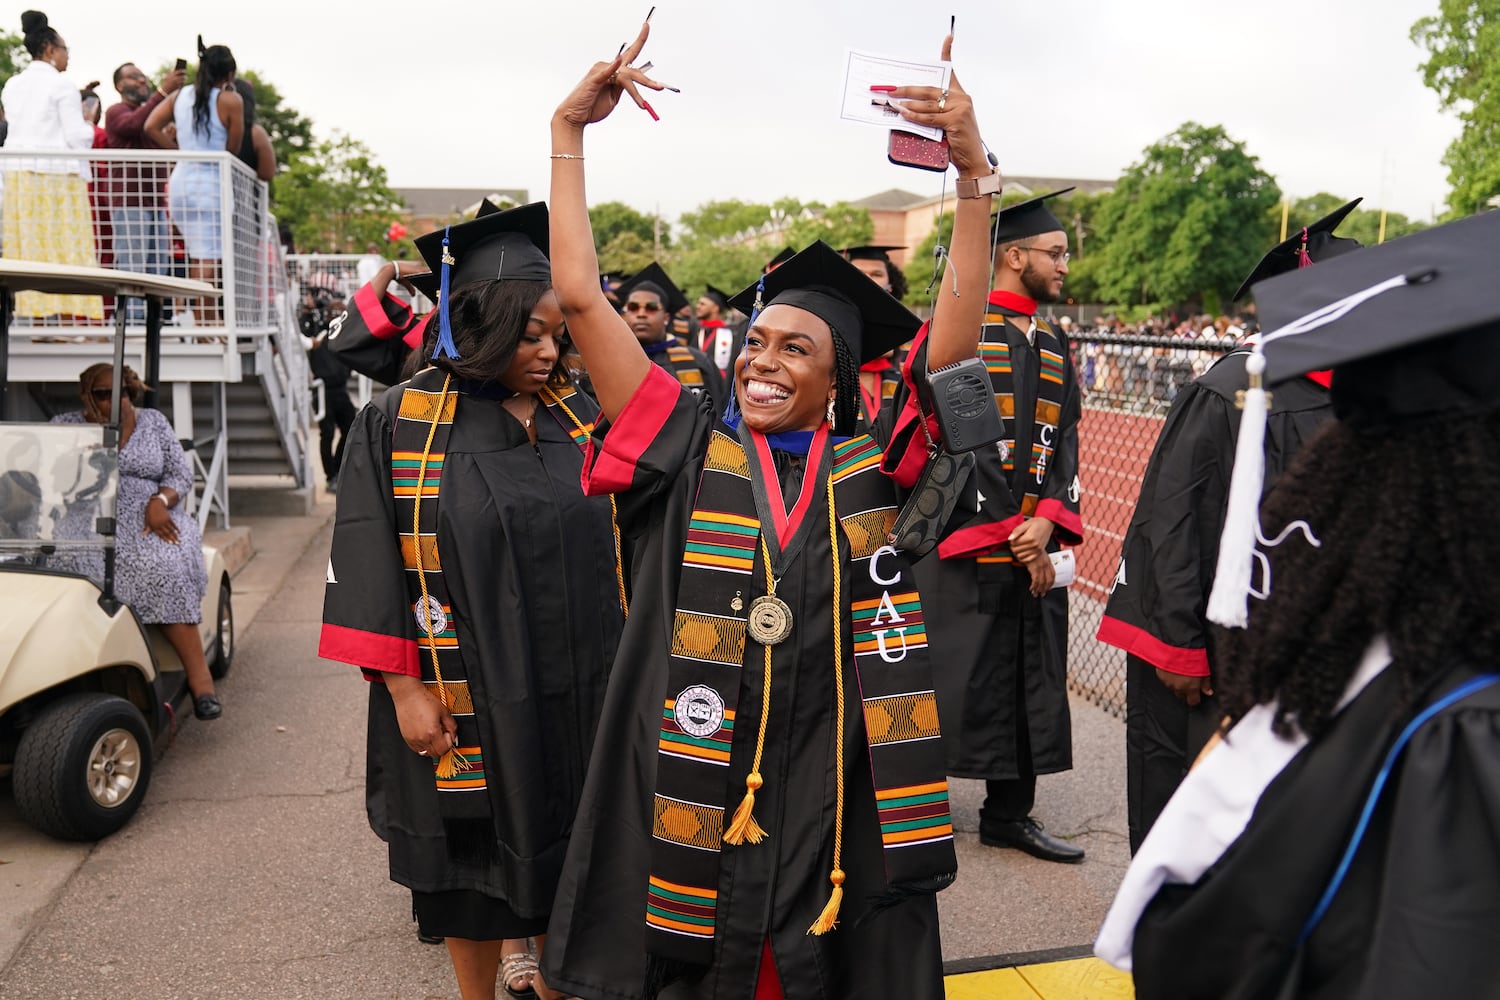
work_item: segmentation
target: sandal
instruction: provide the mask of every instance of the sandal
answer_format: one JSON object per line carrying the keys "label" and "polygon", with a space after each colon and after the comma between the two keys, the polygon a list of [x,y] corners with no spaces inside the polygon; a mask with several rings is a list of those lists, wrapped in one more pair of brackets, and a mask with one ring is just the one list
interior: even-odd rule
{"label": "sandal", "polygon": [[[539,971],[539,965],[536,956],[530,953],[524,952],[502,956],[499,978],[506,994],[514,1000],[537,1000],[538,996],[530,981]],[[517,990],[512,987],[512,980],[526,976],[527,984],[523,990]]]}

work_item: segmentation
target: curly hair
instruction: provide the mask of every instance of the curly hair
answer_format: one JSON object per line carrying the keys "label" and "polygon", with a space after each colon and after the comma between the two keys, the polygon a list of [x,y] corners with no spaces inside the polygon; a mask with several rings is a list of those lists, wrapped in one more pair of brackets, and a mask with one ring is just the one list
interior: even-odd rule
{"label": "curly hair", "polygon": [[1416,698],[1426,683],[1454,663],[1500,645],[1500,530],[1493,517],[1500,492],[1500,411],[1441,415],[1368,434],[1335,420],[1304,448],[1270,494],[1262,512],[1266,534],[1273,536],[1294,519],[1306,520],[1323,544],[1315,549],[1295,536],[1269,553],[1274,586],[1267,600],[1253,607],[1246,632],[1218,632],[1220,700],[1230,717],[1236,720],[1256,704],[1277,701],[1276,731],[1287,736],[1296,728],[1314,739],[1327,728],[1336,705],[1374,637],[1386,635],[1406,699]]}
{"label": "curly hair", "polygon": [[[79,393],[86,419],[95,423],[106,422],[103,408],[93,399],[91,389],[101,375],[113,375],[113,364],[106,362],[91,365],[84,369],[79,378]],[[130,401],[131,405],[139,405],[147,393],[152,392],[152,387],[144,382],[137,372],[128,365],[123,368],[122,387],[122,397]]]}

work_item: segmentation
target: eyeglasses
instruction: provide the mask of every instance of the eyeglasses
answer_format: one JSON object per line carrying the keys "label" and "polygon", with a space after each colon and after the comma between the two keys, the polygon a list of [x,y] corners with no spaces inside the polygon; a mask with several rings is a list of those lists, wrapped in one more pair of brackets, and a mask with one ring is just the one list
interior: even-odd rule
{"label": "eyeglasses", "polygon": [[111,399],[112,389],[107,387],[97,387],[90,390],[90,395],[94,400],[103,402]]}
{"label": "eyeglasses", "polygon": [[629,313],[634,313],[643,311],[649,314],[655,314],[661,311],[663,307],[660,303],[652,302],[645,303],[633,302],[627,302],[622,306],[622,311]]}
{"label": "eyeglasses", "polygon": [[1042,252],[1051,258],[1054,266],[1068,263],[1071,257],[1070,251],[1062,250],[1051,250],[1043,248],[1031,246],[1024,246],[1019,249],[1030,251]]}

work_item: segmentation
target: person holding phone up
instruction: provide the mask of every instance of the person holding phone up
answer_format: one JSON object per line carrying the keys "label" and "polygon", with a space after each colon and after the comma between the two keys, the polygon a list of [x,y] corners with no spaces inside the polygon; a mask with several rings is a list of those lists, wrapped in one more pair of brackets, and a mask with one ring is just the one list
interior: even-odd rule
{"label": "person holding phone up", "polygon": [[[568,329],[592,377],[602,411],[584,460],[584,490],[614,495],[622,532],[637,544],[632,598],[553,912],[542,972],[548,986],[599,1000],[895,997],[936,1000],[944,995],[936,892],[952,883],[957,869],[920,598],[906,557],[885,541],[903,498],[926,467],[935,421],[921,412],[911,382],[867,433],[861,428],[858,365],[916,335],[934,368],[974,357],[985,304],[978,281],[987,258],[987,220],[999,180],[986,158],[971,100],[960,85],[896,89],[908,121],[946,129],[961,188],[948,269],[928,328],[825,243],[814,243],[729,301],[753,318],[731,375],[729,410],[695,396],[652,361],[601,289],[584,188],[584,132],[610,115],[624,93],[655,118],[639,88],[664,89],[633,66],[649,35],[646,27],[615,59],[594,64],[552,119],[551,238],[554,288]],[[769,163],[785,150],[773,135],[756,144]]]}

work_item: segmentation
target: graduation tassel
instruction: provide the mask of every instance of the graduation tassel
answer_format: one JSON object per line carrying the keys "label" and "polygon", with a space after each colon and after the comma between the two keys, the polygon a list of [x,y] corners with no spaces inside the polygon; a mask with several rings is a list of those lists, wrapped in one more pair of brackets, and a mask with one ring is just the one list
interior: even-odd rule
{"label": "graduation tassel", "polygon": [[1247,359],[1248,388],[1238,394],[1241,418],[1224,526],[1220,542],[1218,565],[1207,608],[1207,619],[1225,627],[1244,628],[1248,621],[1248,603],[1259,522],[1259,505],[1264,482],[1264,442],[1270,398],[1263,385],[1265,357],[1259,343]]}
{"label": "graduation tassel", "polygon": [[452,227],[445,227],[443,240],[440,272],[439,311],[439,333],[433,355],[434,359],[445,357],[458,361],[459,357],[452,334],[449,309],[450,289],[450,272],[456,261],[449,249],[449,232]]}
{"label": "graduation tassel", "polygon": [[1297,265],[1298,269],[1304,268],[1310,266],[1314,263],[1309,254],[1307,249],[1308,239],[1308,230],[1305,226],[1302,231],[1301,243],[1297,255]]}
{"label": "graduation tassel", "polygon": [[[770,646],[766,645],[764,651],[763,688],[756,749],[750,773],[746,777],[746,793],[736,809],[723,837],[724,842],[736,846],[745,843],[758,844],[768,836],[754,818],[755,793],[765,784],[760,770],[767,731],[770,708],[772,656]],[[761,545],[768,593],[774,592],[769,548],[762,534]]]}
{"label": "graduation tassel", "polygon": [[833,554],[833,577],[834,591],[833,610],[834,662],[836,697],[836,729],[835,733],[836,787],[833,863],[829,878],[832,885],[830,897],[819,916],[809,928],[807,934],[818,936],[828,933],[836,927],[844,893],[845,873],[841,868],[842,832],[845,793],[844,779],[845,692],[843,679],[842,630],[841,610],[843,595],[838,540],[838,527],[833,484],[831,474],[826,486],[831,550]]}

